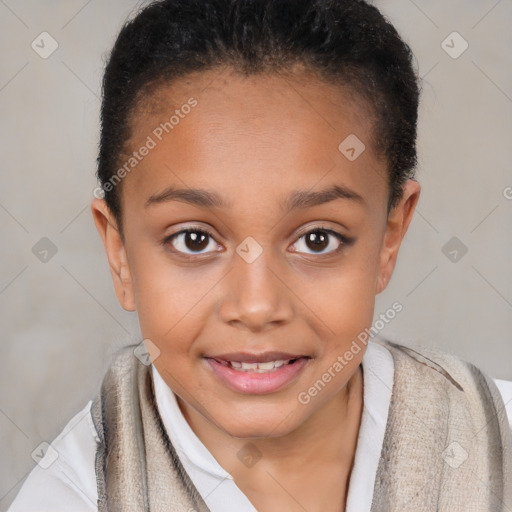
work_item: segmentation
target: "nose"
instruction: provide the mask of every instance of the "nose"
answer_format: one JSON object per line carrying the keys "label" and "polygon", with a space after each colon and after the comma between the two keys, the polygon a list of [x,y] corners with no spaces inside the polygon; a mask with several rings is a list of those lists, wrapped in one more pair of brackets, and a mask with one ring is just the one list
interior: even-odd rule
{"label": "nose", "polygon": [[222,321],[233,326],[243,327],[253,332],[264,331],[289,322],[293,315],[292,293],[287,286],[282,271],[279,276],[277,263],[271,261],[270,251],[264,251],[254,262],[248,263],[235,252],[233,266],[223,281],[222,297],[219,312]]}

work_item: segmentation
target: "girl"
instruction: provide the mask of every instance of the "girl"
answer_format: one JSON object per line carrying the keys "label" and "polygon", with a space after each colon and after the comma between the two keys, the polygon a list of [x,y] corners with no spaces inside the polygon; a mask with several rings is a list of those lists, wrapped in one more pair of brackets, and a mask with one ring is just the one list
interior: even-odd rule
{"label": "girl", "polygon": [[[368,338],[380,329],[373,324],[375,296],[386,288],[421,191],[414,177],[419,89],[408,47],[376,8],[361,0],[163,0],[151,3],[122,29],[110,56],[103,83],[102,126],[98,170],[101,187],[91,209],[106,250],[117,296],[124,309],[137,312],[145,342],[119,351],[103,381],[101,391],[81,414],[81,420],[58,437],[27,481],[11,510],[240,511],[376,512],[401,511],[506,511],[512,507],[511,440],[504,402],[494,381],[470,364],[438,351],[418,352],[384,340]],[[397,301],[378,317],[384,323],[403,309]]]}

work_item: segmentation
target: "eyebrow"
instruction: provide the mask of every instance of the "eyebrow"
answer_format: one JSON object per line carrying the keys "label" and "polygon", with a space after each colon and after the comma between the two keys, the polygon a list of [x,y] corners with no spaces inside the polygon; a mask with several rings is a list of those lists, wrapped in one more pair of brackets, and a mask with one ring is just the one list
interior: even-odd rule
{"label": "eyebrow", "polygon": [[148,198],[145,204],[145,207],[155,204],[163,203],[171,201],[178,201],[202,207],[211,208],[227,208],[231,206],[220,196],[217,193],[201,189],[178,189],[171,186],[160,193],[154,194]]}
{"label": "eyebrow", "polygon": [[334,185],[330,187],[319,191],[297,191],[291,194],[289,198],[285,202],[283,206],[284,210],[287,212],[297,209],[307,208],[323,204],[338,199],[347,199],[364,204],[364,200],[363,197],[354,191],[346,187],[337,185]]}
{"label": "eyebrow", "polygon": [[[280,206],[286,213],[296,209],[303,209],[323,204],[338,199],[345,199],[352,200],[359,203],[364,204],[364,198],[354,191],[346,187],[338,185],[334,185],[325,189],[318,191],[301,190],[295,191]],[[202,189],[179,189],[171,186],[159,193],[155,194],[149,197],[145,204],[145,208],[155,204],[173,201],[183,202],[197,206],[207,208],[230,208],[233,204],[227,201],[215,192]]]}

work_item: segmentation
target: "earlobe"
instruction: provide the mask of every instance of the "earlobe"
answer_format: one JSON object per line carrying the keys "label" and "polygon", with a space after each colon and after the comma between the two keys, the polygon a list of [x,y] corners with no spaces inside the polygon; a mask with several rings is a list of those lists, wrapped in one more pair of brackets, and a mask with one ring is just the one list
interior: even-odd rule
{"label": "earlobe", "polygon": [[379,273],[376,285],[376,294],[381,293],[387,286],[391,278],[396,262],[400,246],[413,217],[416,206],[419,199],[421,188],[418,182],[414,180],[408,180],[403,187],[403,194],[400,201],[390,212],[388,216],[386,230],[380,255],[380,264]]}
{"label": "earlobe", "polygon": [[116,219],[103,199],[94,199],[91,205],[91,209],[96,227],[102,239],[106,252],[113,280],[114,287],[117,298],[123,308],[128,311],[135,311],[135,303],[132,276],[128,262],[124,241],[118,228]]}

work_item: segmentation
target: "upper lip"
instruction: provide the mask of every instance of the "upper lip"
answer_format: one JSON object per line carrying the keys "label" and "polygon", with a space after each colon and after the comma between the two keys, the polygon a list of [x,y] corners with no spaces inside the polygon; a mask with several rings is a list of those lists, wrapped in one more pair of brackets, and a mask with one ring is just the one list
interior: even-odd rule
{"label": "upper lip", "polygon": [[281,360],[291,360],[309,356],[307,356],[300,354],[295,354],[276,351],[267,351],[259,353],[239,352],[226,353],[212,356],[205,356],[208,358],[223,361],[231,361],[251,363],[262,362],[267,362]]}

